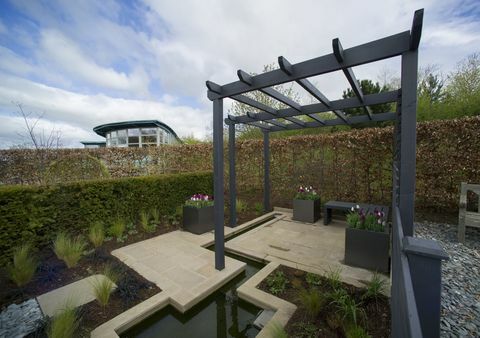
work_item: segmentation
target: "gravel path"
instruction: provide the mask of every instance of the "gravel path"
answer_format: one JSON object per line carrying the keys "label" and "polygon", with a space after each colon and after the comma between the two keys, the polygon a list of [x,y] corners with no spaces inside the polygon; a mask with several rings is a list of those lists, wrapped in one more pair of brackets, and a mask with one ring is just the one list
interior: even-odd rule
{"label": "gravel path", "polygon": [[442,297],[441,337],[479,337],[480,331],[480,229],[467,228],[466,240],[465,244],[461,244],[456,241],[457,237],[457,226],[453,225],[425,222],[416,224],[416,235],[424,238],[437,240],[450,256],[450,259],[442,264],[442,280],[443,284]]}

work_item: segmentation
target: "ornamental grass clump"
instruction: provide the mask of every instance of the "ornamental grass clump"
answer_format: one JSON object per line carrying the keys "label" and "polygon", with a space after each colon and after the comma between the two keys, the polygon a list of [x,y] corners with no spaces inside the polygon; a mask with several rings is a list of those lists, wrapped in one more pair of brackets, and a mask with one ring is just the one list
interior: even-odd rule
{"label": "ornamental grass clump", "polygon": [[60,313],[54,316],[48,326],[47,331],[47,336],[50,338],[70,338],[74,337],[77,329],[79,327],[80,319],[76,310],[74,306],[70,305],[66,305],[65,309]]}
{"label": "ornamental grass clump", "polygon": [[38,264],[37,260],[35,258],[31,253],[32,250],[30,244],[24,244],[14,250],[13,257],[13,264],[7,265],[7,272],[9,277],[16,285],[20,287],[26,284],[31,281],[36,271]]}
{"label": "ornamental grass clump", "polygon": [[320,198],[320,196],[315,189],[311,186],[300,186],[297,191],[296,196],[295,194],[295,199],[304,200],[316,200]]}
{"label": "ornamental grass clump", "polygon": [[156,208],[151,208],[150,210],[150,214],[152,219],[155,224],[159,224],[161,219],[160,211]]}
{"label": "ornamental grass clump", "polygon": [[85,241],[79,236],[73,238],[65,232],[60,232],[57,236],[54,242],[54,251],[57,257],[65,262],[68,268],[74,267],[78,262],[82,256],[86,247]]}
{"label": "ornamental grass clump", "polygon": [[384,232],[385,227],[386,223],[385,217],[385,213],[376,209],[372,212],[367,212],[362,208],[358,205],[352,208],[346,219],[348,224],[352,228],[366,230],[377,232]]}
{"label": "ornamental grass clump", "polygon": [[140,213],[139,217],[140,219],[140,224],[143,230],[148,233],[151,233],[155,231],[157,224],[150,222],[150,214],[148,211],[144,210],[143,209]]}
{"label": "ornamental grass clump", "polygon": [[103,224],[100,222],[96,222],[89,228],[89,232],[88,237],[91,243],[93,244],[94,248],[98,248],[99,247],[103,244],[105,237],[105,233]]}
{"label": "ornamental grass clump", "polygon": [[322,295],[317,289],[313,289],[307,290],[300,290],[299,299],[307,314],[312,320],[316,318],[323,308],[326,302],[326,298],[322,296]]}
{"label": "ornamental grass clump", "polygon": [[117,242],[119,242],[123,240],[123,236],[126,229],[126,223],[123,219],[119,218],[117,218],[110,227],[109,230],[110,235],[111,235],[116,238]]}
{"label": "ornamental grass clump", "polygon": [[115,283],[117,282],[117,275],[110,266],[107,265],[104,269],[103,274],[103,278],[98,276],[92,283],[93,290],[95,297],[102,307],[106,308],[105,307],[108,303],[112,292],[116,287]]}
{"label": "ornamental grass clump", "polygon": [[185,206],[200,208],[212,206],[214,205],[213,197],[205,194],[195,194],[191,197],[185,202]]}
{"label": "ornamental grass clump", "polygon": [[244,200],[238,199],[236,199],[236,211],[237,213],[246,212],[248,208],[248,204]]}

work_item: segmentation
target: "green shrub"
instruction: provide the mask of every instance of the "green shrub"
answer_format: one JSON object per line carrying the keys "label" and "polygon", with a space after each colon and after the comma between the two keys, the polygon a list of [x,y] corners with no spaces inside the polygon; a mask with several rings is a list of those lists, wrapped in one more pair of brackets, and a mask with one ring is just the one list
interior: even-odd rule
{"label": "green shrub", "polygon": [[268,287],[270,292],[275,295],[284,292],[285,288],[288,283],[288,281],[285,275],[282,271],[276,271],[274,274],[269,276],[266,281]]}
{"label": "green shrub", "polygon": [[318,290],[314,289],[306,290],[304,289],[299,292],[299,299],[306,311],[309,316],[312,320],[316,318],[321,311],[324,305],[326,300]]}
{"label": "green shrub", "polygon": [[78,262],[82,256],[86,247],[85,241],[79,236],[73,238],[65,232],[59,232],[53,244],[55,253],[57,257],[65,262],[68,268],[74,267]]}
{"label": "green shrub", "polygon": [[76,331],[79,326],[80,320],[77,312],[75,308],[71,305],[67,305],[65,309],[60,313],[53,317],[47,329],[47,336],[50,338],[71,338],[75,336]]}
{"label": "green shrub", "polygon": [[118,279],[116,274],[110,266],[106,266],[103,272],[104,278],[97,277],[92,283],[92,285],[95,297],[102,307],[105,307],[108,303],[110,298],[111,292],[115,289],[115,284]]}
{"label": "green shrub", "polygon": [[90,227],[88,237],[90,241],[93,245],[96,248],[100,247],[103,243],[105,237],[105,233],[103,224],[100,222],[96,222]]}
{"label": "green shrub", "polygon": [[296,336],[294,337],[311,338],[317,338],[318,336],[319,329],[316,325],[312,323],[303,322],[299,322],[292,325],[295,329],[295,332]]}
{"label": "green shrub", "polygon": [[126,224],[125,220],[121,218],[117,218],[112,224],[109,229],[109,234],[116,238],[117,242],[119,242],[123,240],[123,236],[125,232],[126,228]]}
{"label": "green shrub", "polygon": [[247,211],[248,207],[248,203],[242,200],[237,198],[236,201],[236,212],[239,213]]}
{"label": "green shrub", "polygon": [[13,260],[13,264],[7,265],[7,270],[9,277],[16,285],[20,287],[30,282],[37,269],[38,262],[32,254],[30,244],[24,244],[14,250]]}
{"label": "green shrub", "polygon": [[202,191],[211,194],[213,186],[213,176],[211,172],[177,174],[114,179],[94,180],[62,184],[39,186],[0,186],[0,223],[2,227],[0,234],[0,264],[5,265],[11,260],[14,248],[28,241],[32,241],[32,245],[36,247],[43,247],[49,245],[59,231],[65,229],[73,233],[87,232],[92,224],[100,220],[105,224],[112,224],[117,217],[127,218],[137,214],[139,210],[148,209],[155,207],[164,215],[172,214],[177,206],[182,205],[185,199],[198,191]]}

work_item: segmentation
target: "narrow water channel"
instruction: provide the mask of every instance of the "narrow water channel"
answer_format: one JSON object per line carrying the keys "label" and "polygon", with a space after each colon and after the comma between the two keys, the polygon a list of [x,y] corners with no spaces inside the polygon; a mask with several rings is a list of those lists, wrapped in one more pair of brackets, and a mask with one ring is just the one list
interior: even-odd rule
{"label": "narrow water channel", "polygon": [[[226,252],[227,256],[246,263],[246,269],[241,274],[186,312],[182,314],[170,305],[166,307],[122,334],[121,338],[172,338],[225,338],[229,337],[236,338],[255,337],[260,330],[252,325],[262,309],[238,298],[236,291],[238,287],[262,268],[264,264],[230,253]],[[246,232],[269,221],[275,217],[269,217],[242,232]],[[242,233],[228,238],[230,240]],[[213,250],[213,245],[207,249]]]}

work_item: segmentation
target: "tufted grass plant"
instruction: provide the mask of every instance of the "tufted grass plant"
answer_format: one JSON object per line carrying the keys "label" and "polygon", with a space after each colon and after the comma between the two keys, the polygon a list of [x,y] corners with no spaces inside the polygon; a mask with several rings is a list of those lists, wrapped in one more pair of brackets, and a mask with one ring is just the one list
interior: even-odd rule
{"label": "tufted grass plant", "polygon": [[73,305],[67,304],[64,310],[60,313],[54,316],[51,320],[48,326],[47,331],[47,336],[50,338],[71,338],[75,337],[76,330],[78,329],[80,323],[80,319],[77,311]]}
{"label": "tufted grass plant", "polygon": [[143,209],[140,213],[139,218],[140,216],[140,223],[143,230],[148,233],[151,233],[155,231],[157,223],[154,224],[150,222],[150,214],[148,211],[144,210]]}
{"label": "tufted grass plant", "polygon": [[111,293],[115,288],[115,284],[118,279],[117,275],[108,264],[104,269],[103,274],[104,278],[97,277],[92,283],[93,290],[95,297],[102,307],[105,308],[109,301]]}
{"label": "tufted grass plant", "polygon": [[155,224],[159,224],[161,219],[160,211],[156,208],[151,208],[150,210],[150,214],[152,219]]}
{"label": "tufted grass plant", "polygon": [[15,249],[13,255],[13,264],[7,265],[7,272],[9,277],[16,285],[20,287],[26,284],[31,281],[36,271],[38,264],[37,260],[35,258],[31,253],[32,249],[30,244],[24,244]]}
{"label": "tufted grass plant", "polygon": [[310,288],[312,289],[306,290],[307,289],[300,290],[299,295],[299,299],[302,305],[310,318],[310,319],[314,320],[322,310],[326,302],[326,298],[316,289]]}
{"label": "tufted grass plant", "polygon": [[247,211],[248,207],[248,203],[242,200],[237,198],[236,201],[236,212],[239,213]]}
{"label": "tufted grass plant", "polygon": [[284,328],[277,322],[272,322],[272,323],[268,325],[268,332],[271,338],[288,338],[288,335]]}
{"label": "tufted grass plant", "polygon": [[116,218],[112,224],[109,229],[109,233],[114,237],[116,238],[117,242],[118,242],[122,241],[126,228],[126,221],[121,218]]}
{"label": "tufted grass plant", "polygon": [[74,267],[78,262],[82,256],[86,247],[85,241],[79,236],[73,238],[63,231],[58,233],[56,238],[54,242],[54,251],[57,257],[65,262],[68,268]]}
{"label": "tufted grass plant", "polygon": [[328,272],[325,275],[326,278],[331,288],[335,290],[341,288],[342,286],[341,275],[341,271],[342,271],[340,267],[336,268],[334,268],[330,267]]}
{"label": "tufted grass plant", "polygon": [[103,243],[105,238],[105,233],[103,224],[100,222],[95,222],[91,227],[90,225],[88,237],[90,241],[93,245],[96,248],[100,247]]}
{"label": "tufted grass plant", "polygon": [[366,285],[366,290],[362,297],[364,299],[375,299],[376,302],[378,299],[381,295],[385,288],[386,281],[383,279],[381,277],[376,271],[372,276],[370,280]]}

